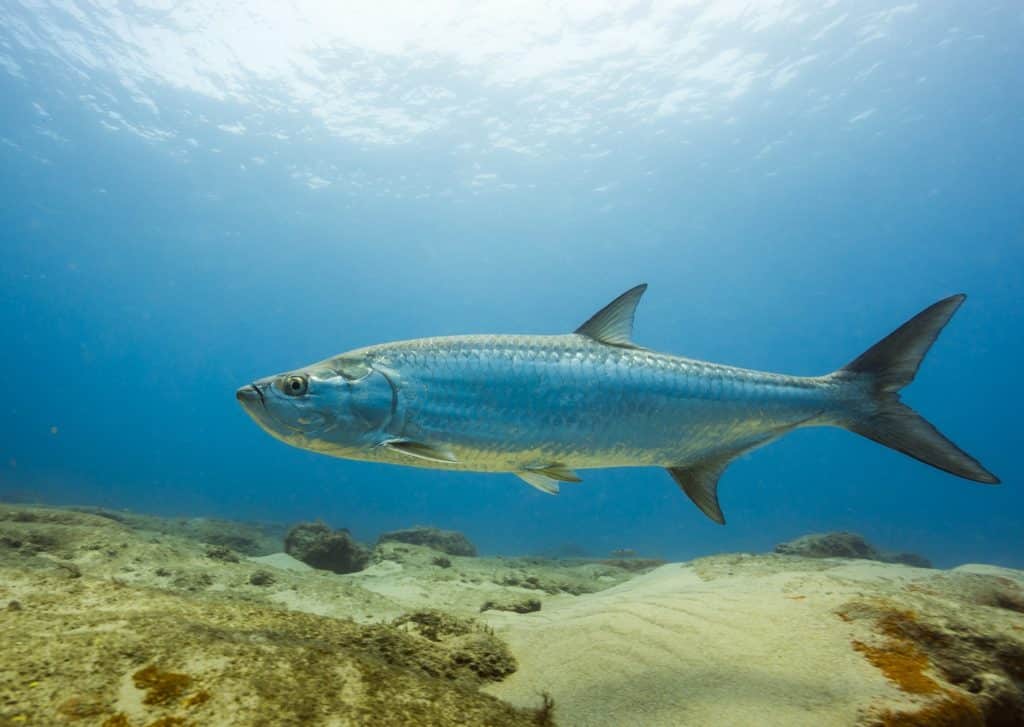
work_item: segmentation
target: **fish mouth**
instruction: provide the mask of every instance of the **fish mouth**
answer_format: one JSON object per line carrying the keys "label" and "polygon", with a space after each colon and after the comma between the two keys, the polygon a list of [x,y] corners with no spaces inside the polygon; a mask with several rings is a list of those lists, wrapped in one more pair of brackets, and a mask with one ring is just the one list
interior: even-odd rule
{"label": "fish mouth", "polygon": [[236,397],[238,401],[247,406],[253,405],[258,401],[261,406],[265,407],[265,401],[263,393],[257,385],[249,384],[239,388],[236,392]]}

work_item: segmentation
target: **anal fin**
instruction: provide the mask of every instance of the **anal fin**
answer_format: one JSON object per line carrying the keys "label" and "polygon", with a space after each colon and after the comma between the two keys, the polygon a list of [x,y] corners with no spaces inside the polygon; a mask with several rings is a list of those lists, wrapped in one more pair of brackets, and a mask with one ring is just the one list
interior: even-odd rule
{"label": "anal fin", "polygon": [[718,501],[717,489],[719,478],[732,460],[774,440],[804,423],[814,419],[819,413],[815,413],[800,421],[784,425],[764,433],[757,438],[711,454],[698,461],[667,468],[668,473],[695,505],[714,522],[724,525],[725,519]]}
{"label": "anal fin", "polygon": [[731,456],[723,459],[709,460],[686,466],[667,468],[668,473],[684,492],[704,514],[716,523],[724,525],[725,521],[718,499],[717,490],[718,480],[731,459]]}

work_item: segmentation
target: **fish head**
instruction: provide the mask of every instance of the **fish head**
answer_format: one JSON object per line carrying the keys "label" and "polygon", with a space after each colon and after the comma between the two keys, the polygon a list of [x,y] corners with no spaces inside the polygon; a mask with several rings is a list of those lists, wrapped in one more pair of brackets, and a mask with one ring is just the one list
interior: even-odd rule
{"label": "fish head", "polygon": [[377,370],[361,356],[342,355],[313,365],[260,379],[238,389],[236,395],[244,410],[271,436],[296,447],[344,457],[369,448],[381,440],[380,433],[390,420],[395,407],[395,391],[387,375]]}

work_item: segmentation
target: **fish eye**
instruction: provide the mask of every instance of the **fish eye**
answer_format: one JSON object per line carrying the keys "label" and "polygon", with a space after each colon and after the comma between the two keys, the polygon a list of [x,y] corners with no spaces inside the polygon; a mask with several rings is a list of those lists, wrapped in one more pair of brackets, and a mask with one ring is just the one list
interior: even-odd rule
{"label": "fish eye", "polygon": [[308,381],[307,377],[299,375],[292,375],[284,378],[281,387],[285,394],[291,396],[301,396],[307,393],[308,387]]}

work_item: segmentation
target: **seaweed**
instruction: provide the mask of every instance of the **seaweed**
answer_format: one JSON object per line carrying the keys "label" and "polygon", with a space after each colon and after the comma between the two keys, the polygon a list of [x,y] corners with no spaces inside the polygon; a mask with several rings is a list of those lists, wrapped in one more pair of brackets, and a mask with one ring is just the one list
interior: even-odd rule
{"label": "seaweed", "polygon": [[58,705],[57,712],[70,719],[78,719],[88,717],[94,717],[102,714],[105,710],[102,704],[96,701],[88,700],[77,696],[73,696],[66,699]]}
{"label": "seaweed", "polygon": [[504,611],[523,614],[534,612],[541,610],[542,604],[540,600],[535,598],[527,598],[523,599],[495,601],[496,600],[488,600],[483,603],[480,608],[480,612],[484,612],[490,610]]}
{"label": "seaweed", "polygon": [[193,681],[189,675],[184,674],[162,671],[155,665],[150,665],[134,673],[133,680],[136,687],[148,691],[142,703],[149,705],[165,705],[181,696]]}
{"label": "seaweed", "polygon": [[555,723],[554,718],[554,711],[555,703],[553,697],[546,691],[541,693],[542,702],[541,706],[536,709],[533,719],[533,723],[539,727],[554,727]]}
{"label": "seaweed", "polygon": [[207,690],[201,689],[184,700],[183,705],[187,708],[192,708],[206,703],[212,696]]}

